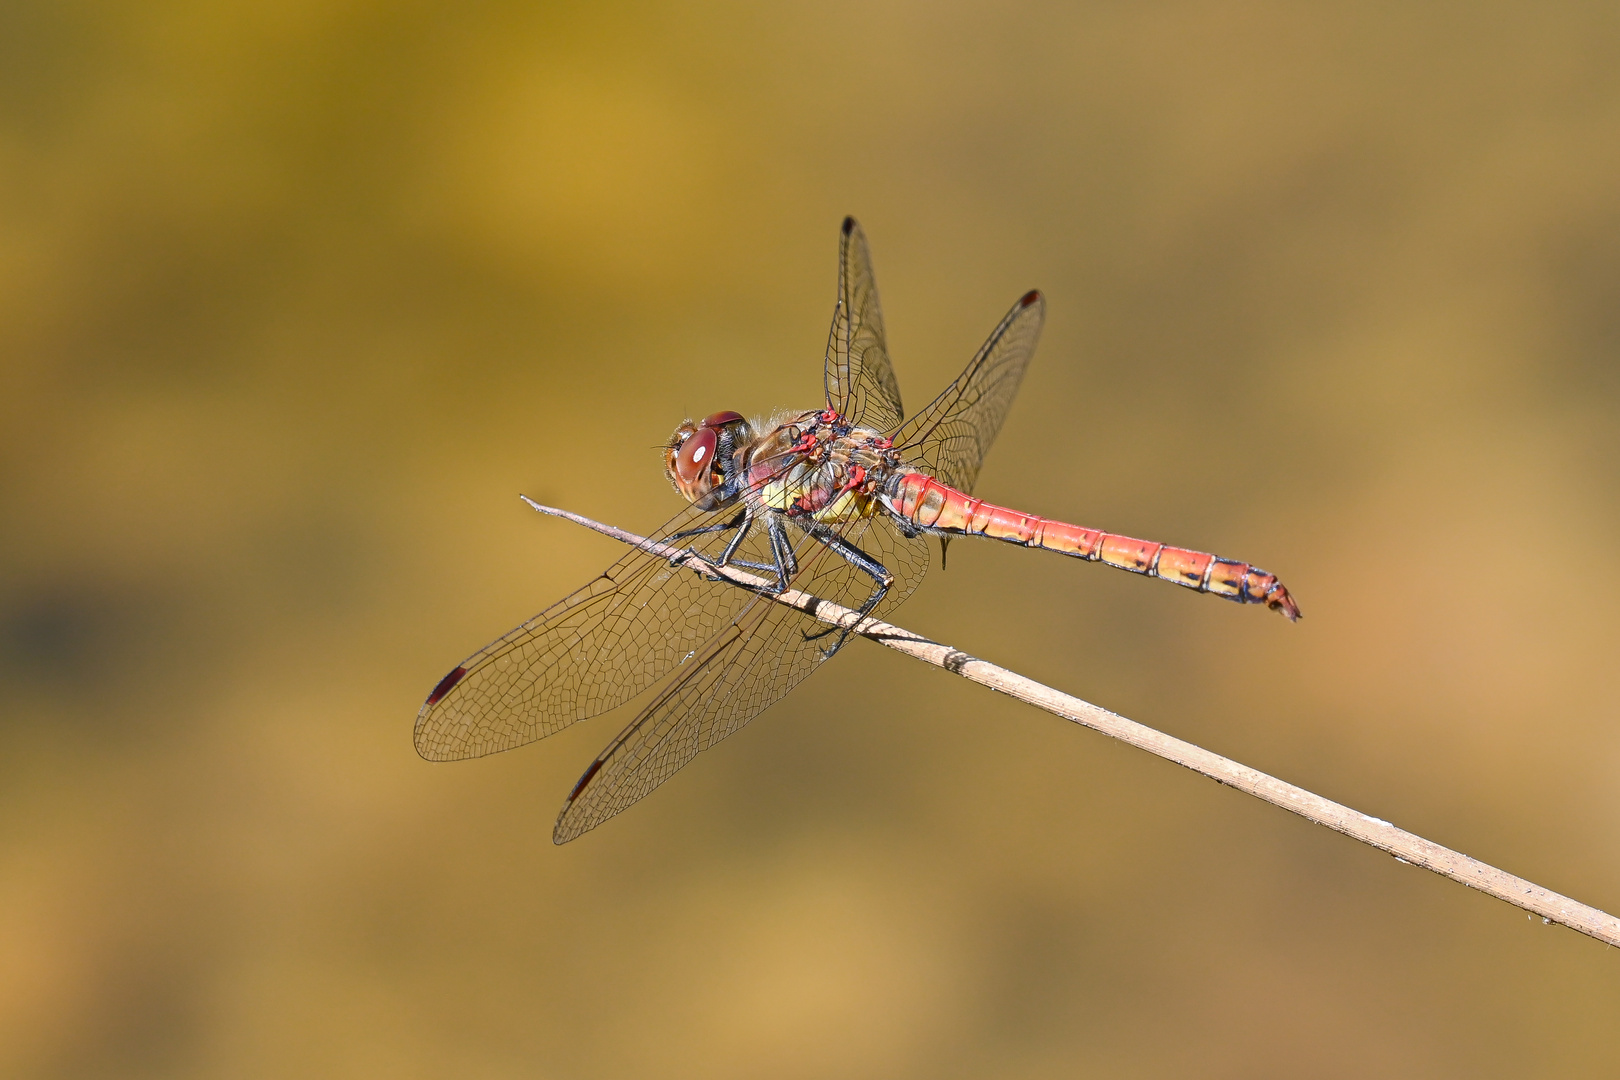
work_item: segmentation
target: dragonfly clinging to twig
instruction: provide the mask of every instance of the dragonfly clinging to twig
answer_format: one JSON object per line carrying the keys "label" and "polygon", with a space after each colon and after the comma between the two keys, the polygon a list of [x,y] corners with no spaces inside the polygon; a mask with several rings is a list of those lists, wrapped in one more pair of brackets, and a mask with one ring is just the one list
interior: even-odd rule
{"label": "dragonfly clinging to twig", "polygon": [[[664,679],[651,700],[588,768],[567,799],[553,833],[557,844],[573,839],[642,798],[694,757],[746,724],[839,650],[850,635],[760,594],[794,589],[878,617],[910,596],[929,566],[928,537],[982,536],[1090,560],[1299,618],[1296,602],[1275,576],[1249,564],[1055,521],[984,502],[971,494],[981,465],[1006,416],[1041,332],[1045,299],[1031,290],[1014,304],[957,379],[921,411],[906,419],[888,352],[867,242],[851,217],[841,229],[838,296],[824,364],[825,406],[756,423],[730,410],[681,424],[666,447],[666,473],[689,505],[655,534],[659,550],[636,549],[577,591],[469,657],[439,681],[416,717],[415,745],[430,760],[462,759],[511,749],[616,707]],[[757,592],[684,568],[669,544],[707,567],[738,567],[765,581]]]}

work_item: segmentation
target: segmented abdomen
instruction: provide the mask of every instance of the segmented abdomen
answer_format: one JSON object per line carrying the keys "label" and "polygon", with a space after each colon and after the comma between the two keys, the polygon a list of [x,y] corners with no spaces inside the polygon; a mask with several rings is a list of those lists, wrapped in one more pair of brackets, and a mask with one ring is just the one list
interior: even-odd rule
{"label": "segmented abdomen", "polygon": [[984,502],[920,473],[900,473],[893,477],[885,491],[890,508],[919,527],[949,534],[976,535],[1046,549],[1158,578],[1243,603],[1261,603],[1295,621],[1301,616],[1297,604],[1275,576],[1252,565],[1204,553],[1126,537],[1026,514]]}

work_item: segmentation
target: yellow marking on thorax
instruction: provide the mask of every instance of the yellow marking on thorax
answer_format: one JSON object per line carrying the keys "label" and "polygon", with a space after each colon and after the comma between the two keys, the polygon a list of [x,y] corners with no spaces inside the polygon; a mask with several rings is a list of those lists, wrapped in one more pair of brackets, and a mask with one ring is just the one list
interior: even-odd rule
{"label": "yellow marking on thorax", "polygon": [[760,490],[760,497],[763,503],[769,508],[781,511],[787,510],[796,496],[789,490],[788,485],[781,480],[773,480],[766,483]]}
{"label": "yellow marking on thorax", "polygon": [[803,468],[794,468],[788,473],[767,482],[760,490],[760,497],[767,507],[781,511],[789,510],[799,497],[809,494],[813,486]]}
{"label": "yellow marking on thorax", "polygon": [[870,498],[851,491],[846,491],[827,506],[813,515],[815,520],[825,523],[837,523],[869,517],[875,512],[875,506]]}
{"label": "yellow marking on thorax", "polygon": [[[768,482],[760,488],[760,499],[769,508],[783,512],[791,510],[799,498],[813,495],[815,490],[816,470],[796,471]],[[826,523],[839,523],[871,516],[875,511],[875,505],[871,499],[854,491],[845,491],[825,507],[811,515],[815,521]]]}

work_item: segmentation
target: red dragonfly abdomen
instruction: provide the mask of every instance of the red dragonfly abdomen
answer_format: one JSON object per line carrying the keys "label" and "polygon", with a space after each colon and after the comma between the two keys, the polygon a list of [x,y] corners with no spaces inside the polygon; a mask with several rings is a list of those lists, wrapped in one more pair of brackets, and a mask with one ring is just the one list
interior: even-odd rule
{"label": "red dragonfly abdomen", "polygon": [[1165,580],[1242,603],[1261,603],[1295,621],[1300,614],[1297,604],[1274,575],[1246,563],[1218,558],[1214,555],[1126,537],[1027,514],[991,504],[950,487],[923,473],[902,473],[895,476],[886,489],[891,509],[918,526],[945,534],[976,535],[1049,550]]}

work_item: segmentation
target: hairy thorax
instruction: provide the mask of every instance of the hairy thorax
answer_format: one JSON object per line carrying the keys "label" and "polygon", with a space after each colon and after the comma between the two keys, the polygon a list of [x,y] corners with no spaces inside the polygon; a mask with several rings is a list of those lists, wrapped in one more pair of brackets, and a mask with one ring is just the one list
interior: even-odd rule
{"label": "hairy thorax", "polygon": [[879,507],[878,499],[899,461],[890,441],[875,430],[852,426],[831,410],[805,412],[778,420],[753,443],[748,450],[748,497],[769,510],[831,524],[871,516]]}

